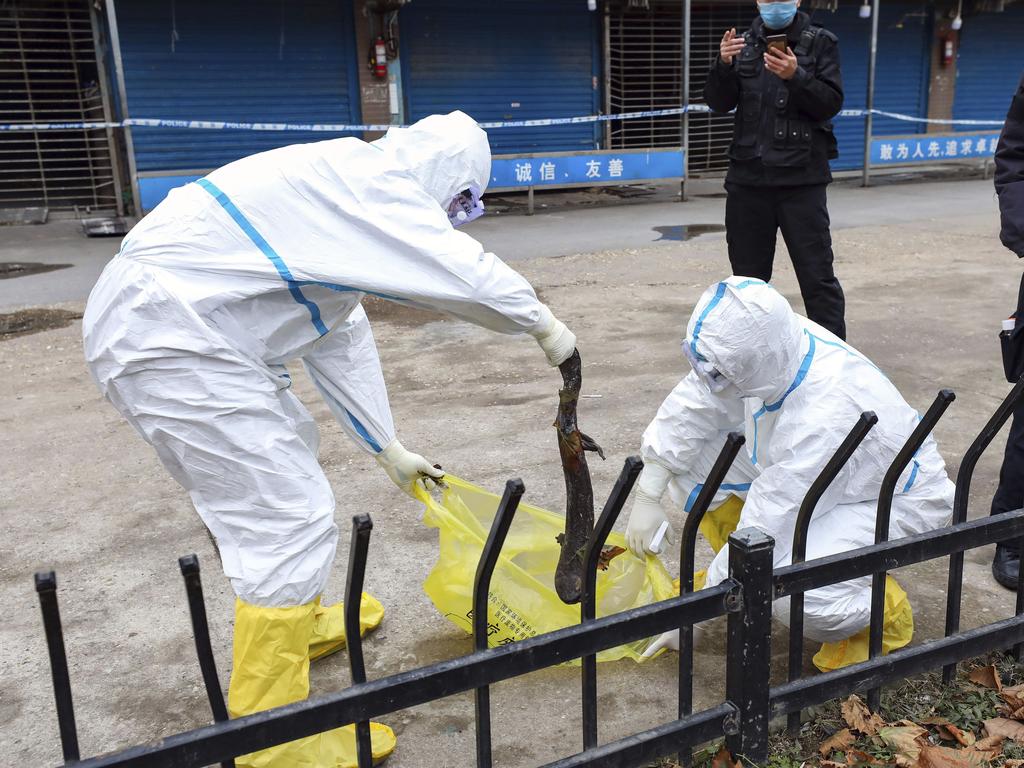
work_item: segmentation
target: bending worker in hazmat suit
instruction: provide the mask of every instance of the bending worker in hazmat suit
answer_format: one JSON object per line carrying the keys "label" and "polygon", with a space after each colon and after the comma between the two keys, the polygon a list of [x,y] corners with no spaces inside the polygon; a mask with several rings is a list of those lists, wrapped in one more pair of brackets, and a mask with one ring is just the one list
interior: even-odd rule
{"label": "bending worker in hazmat suit", "polygon": [[[320,605],[337,545],[334,495],[317,459],[318,437],[314,420],[292,392],[286,362],[300,360],[345,432],[376,460],[398,486],[411,495],[414,483],[443,474],[398,441],[376,348],[361,299],[366,294],[440,311],[504,334],[533,334],[554,367],[573,354],[576,337],[540,302],[529,283],[471,237],[452,228],[482,213],[480,198],[490,176],[490,151],[485,133],[467,115],[458,112],[424,119],[408,129],[394,128],[374,144],[348,138],[285,147],[242,159],[174,191],[129,233],[90,296],[84,319],[85,355],[101,391],[155,449],[166,469],[184,486],[215,539],[237,597],[229,710],[236,717],[307,698],[310,660],[344,646],[342,607]],[[239,766],[355,766],[354,729],[349,726],[242,757]],[[387,727],[373,723],[373,754],[378,760],[394,749],[394,735]],[[364,595],[362,617],[364,630],[380,622],[383,608]]]}
{"label": "bending worker in hazmat suit", "polygon": [[[634,553],[651,551],[652,539],[666,518],[660,501],[667,489],[672,501],[689,511],[730,431],[744,431],[746,440],[700,527],[717,553],[706,573],[706,585],[716,585],[728,576],[727,537],[735,528],[754,527],[774,538],[774,566],[789,565],[797,514],[806,492],[864,411],[875,411],[879,420],[817,504],[808,533],[807,560],[873,544],[877,502],[884,474],[920,418],[876,365],[821,326],[797,314],[774,288],[759,280],[734,276],[705,290],[689,321],[683,350],[693,368],[666,399],[642,437],[643,468],[628,523],[627,538]],[[870,578],[864,577],[810,591],[805,598],[805,634],[824,644],[813,660],[822,671],[866,659],[870,603]],[[954,489],[933,438],[928,437],[898,482],[891,515],[891,537],[901,537],[942,527],[950,521]],[[884,644],[886,652],[910,642],[913,624],[911,608],[902,589],[890,578],[887,584]],[[647,650],[678,646],[678,633],[666,633]],[[787,622],[788,601],[775,601],[776,614]]]}

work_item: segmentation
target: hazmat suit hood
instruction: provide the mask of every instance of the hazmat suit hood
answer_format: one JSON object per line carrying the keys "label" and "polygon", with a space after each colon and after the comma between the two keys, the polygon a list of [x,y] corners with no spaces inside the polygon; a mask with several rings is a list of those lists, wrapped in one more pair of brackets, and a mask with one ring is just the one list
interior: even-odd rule
{"label": "hazmat suit hood", "polygon": [[441,205],[446,206],[456,194],[472,186],[477,187],[482,196],[490,177],[491,154],[487,135],[472,118],[459,110],[445,115],[435,115],[425,118],[406,128],[392,128],[374,145],[392,157],[395,165],[405,168],[427,193]]}
{"label": "hazmat suit hood", "polygon": [[802,325],[785,298],[766,282],[744,277],[733,276],[705,290],[688,322],[686,343],[697,358],[702,357],[715,366],[736,388],[743,397],[756,397],[770,404],[782,398],[796,377],[801,365]]}

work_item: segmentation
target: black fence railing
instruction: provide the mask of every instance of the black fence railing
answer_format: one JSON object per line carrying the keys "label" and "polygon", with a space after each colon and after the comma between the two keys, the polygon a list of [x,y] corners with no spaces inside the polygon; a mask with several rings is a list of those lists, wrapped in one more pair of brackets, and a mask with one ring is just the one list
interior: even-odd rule
{"label": "black fence railing", "polygon": [[[795,726],[803,709],[856,691],[866,691],[877,707],[880,686],[940,666],[952,671],[958,661],[994,650],[1024,648],[1024,606],[1019,591],[1015,616],[965,632],[958,631],[963,551],[997,542],[1024,541],[1024,509],[967,522],[967,491],[977,460],[1024,396],[1024,380],[1016,385],[967,451],[959,471],[953,523],[950,527],[892,541],[888,540],[889,513],[897,481],[955,396],[943,390],[897,455],[883,479],[874,545],[805,562],[807,535],[816,503],[877,421],[874,413],[863,413],[807,493],[798,515],[791,566],[773,569],[774,541],[755,529],[738,530],[729,538],[729,576],[722,584],[692,592],[696,529],[744,440],[740,435],[730,434],[682,530],[680,596],[601,618],[596,617],[596,577],[599,555],[643,464],[636,457],[628,458],[602,513],[585,555],[587,567],[580,624],[499,647],[486,648],[489,583],[524,489],[520,480],[509,480],[478,564],[473,598],[474,651],[465,656],[367,682],[357,620],[373,522],[364,514],[354,518],[346,591],[346,630],[353,684],[347,689],[237,719],[228,719],[209,638],[196,556],[181,559],[201,672],[215,723],[150,743],[81,761],[53,572],[36,576],[52,670],[64,764],[84,767],[233,765],[233,757],[346,725],[356,724],[359,768],[371,766],[368,720],[470,690],[475,691],[476,765],[492,765],[489,685],[581,658],[583,750],[549,766],[641,766],[661,756],[678,754],[686,762],[694,746],[723,737],[731,753],[757,763],[767,759],[769,720],[783,715]],[[604,745],[598,743],[596,654],[601,650],[680,629],[678,718]],[[869,660],[831,672],[802,678],[804,592],[868,575],[872,577],[872,623]],[[886,572],[939,557],[950,557],[950,584],[945,637],[881,655],[881,625]],[[692,713],[692,625],[727,615],[725,702],[696,713]],[[770,686],[772,602],[789,597],[791,603],[788,683]]]}

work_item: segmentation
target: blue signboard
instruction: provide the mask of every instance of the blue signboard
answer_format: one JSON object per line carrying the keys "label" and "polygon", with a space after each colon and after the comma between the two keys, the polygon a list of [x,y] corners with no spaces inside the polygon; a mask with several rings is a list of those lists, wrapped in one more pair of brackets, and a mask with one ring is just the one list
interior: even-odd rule
{"label": "blue signboard", "polygon": [[918,136],[902,137],[873,138],[871,144],[871,165],[890,165],[934,162],[946,160],[981,158],[991,157],[995,151],[999,135],[999,131],[974,134],[951,134],[947,135],[923,134]]}
{"label": "blue signboard", "polygon": [[492,162],[490,188],[525,188],[533,186],[620,182],[650,179],[682,178],[682,150],[676,149],[613,153],[606,152],[574,155],[544,156],[517,158],[494,158]]}

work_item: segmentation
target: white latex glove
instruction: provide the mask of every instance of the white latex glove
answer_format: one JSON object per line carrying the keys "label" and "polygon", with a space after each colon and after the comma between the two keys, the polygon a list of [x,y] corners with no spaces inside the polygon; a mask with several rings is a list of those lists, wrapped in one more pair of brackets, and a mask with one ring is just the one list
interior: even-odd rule
{"label": "white latex glove", "polygon": [[396,437],[376,456],[377,461],[394,483],[408,495],[413,496],[413,484],[418,481],[422,481],[428,490],[433,487],[431,479],[441,479],[444,475],[443,470],[438,469],[431,465],[423,456],[406,450]]}
{"label": "white latex glove", "polygon": [[557,367],[571,356],[576,348],[576,336],[561,322],[555,318],[547,306],[542,306],[542,315],[536,329],[531,332],[544,352],[551,366]]}
{"label": "white latex glove", "polygon": [[653,656],[663,648],[679,652],[679,643],[680,631],[676,629],[664,633],[653,640],[640,656],[643,658],[649,658]]}
{"label": "white latex glove", "polygon": [[[650,658],[663,648],[679,652],[680,631],[676,629],[664,633],[652,641],[642,654],[642,658]],[[693,625],[693,644],[696,645],[700,638],[704,628],[700,625]]]}
{"label": "white latex glove", "polygon": [[[645,553],[660,554],[661,547],[652,548],[652,540],[662,525],[668,522],[660,501],[672,476],[671,471],[661,465],[650,461],[645,464],[637,482],[637,490],[626,528],[626,538],[630,550],[641,559],[645,559]],[[670,543],[674,542],[674,534],[669,524],[664,539]]]}

